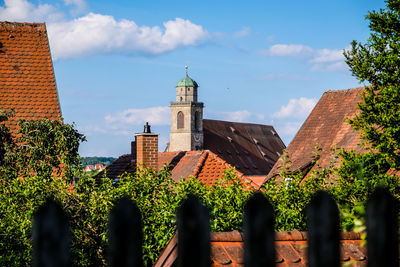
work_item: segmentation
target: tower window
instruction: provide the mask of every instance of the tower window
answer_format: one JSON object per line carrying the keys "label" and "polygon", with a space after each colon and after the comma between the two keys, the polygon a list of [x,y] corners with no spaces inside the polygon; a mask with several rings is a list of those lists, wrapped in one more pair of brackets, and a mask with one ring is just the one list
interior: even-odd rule
{"label": "tower window", "polygon": [[183,98],[181,96],[180,99],[181,103],[183,100]]}
{"label": "tower window", "polygon": [[184,116],[183,112],[179,111],[177,115],[177,128],[179,129],[183,129],[184,127]]}
{"label": "tower window", "polygon": [[188,91],[190,91],[190,88],[188,88]]}

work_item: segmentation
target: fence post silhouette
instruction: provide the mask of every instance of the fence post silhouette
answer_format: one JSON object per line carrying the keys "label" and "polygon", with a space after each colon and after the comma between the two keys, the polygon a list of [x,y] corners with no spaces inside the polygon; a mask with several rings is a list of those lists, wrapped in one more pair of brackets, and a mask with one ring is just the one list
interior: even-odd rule
{"label": "fence post silhouette", "polygon": [[70,234],[68,218],[66,214],[63,210],[60,205],[52,200],[47,200],[45,204],[40,207],[34,217],[33,230],[33,267],[43,267],[58,266],[62,267],[71,265],[71,259],[69,250],[70,240]]}
{"label": "fence post silhouette", "polygon": [[122,198],[112,209],[109,215],[109,235],[108,266],[112,267],[117,266],[125,267],[132,266],[139,267],[143,266],[142,251],[143,236],[142,233],[141,215],[137,206],[129,198]]}
{"label": "fence post silhouette", "polygon": [[189,195],[188,197],[179,208],[177,214],[178,245],[178,267],[184,267],[195,266],[201,267],[210,266],[211,261],[210,256],[210,223],[208,210],[195,195]]}
{"label": "fence post silhouette", "polygon": [[398,243],[398,203],[390,193],[385,189],[381,188],[377,188],[368,200],[366,208],[367,242],[368,266],[371,267],[386,266],[390,267],[395,266],[399,266],[398,251],[399,244]]}
{"label": "fence post silhouette", "polygon": [[244,252],[244,262],[246,267],[275,266],[275,247],[274,214],[272,206],[263,193],[257,192],[249,199],[245,205],[243,220],[244,242],[245,251]]}
{"label": "fence post silhouette", "polygon": [[308,243],[308,266],[313,267],[318,267],[322,266],[327,267],[340,267],[340,235],[339,212],[336,203],[328,193],[323,191],[318,191],[314,196],[307,210],[307,221],[308,233],[307,237]]}

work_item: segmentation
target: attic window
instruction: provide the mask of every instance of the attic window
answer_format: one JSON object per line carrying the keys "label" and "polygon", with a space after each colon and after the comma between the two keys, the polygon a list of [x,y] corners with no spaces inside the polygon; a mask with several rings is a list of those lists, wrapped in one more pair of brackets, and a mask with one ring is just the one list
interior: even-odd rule
{"label": "attic window", "polygon": [[246,150],[244,150],[244,153],[247,155],[249,155],[249,152]]}
{"label": "attic window", "polygon": [[232,154],[230,150],[225,151],[230,155]]}
{"label": "attic window", "polygon": [[259,141],[257,139],[253,138],[253,141],[256,143],[254,144],[259,144]]}
{"label": "attic window", "polygon": [[233,141],[231,137],[227,137],[227,139],[230,140],[228,141],[232,143]]}
{"label": "attic window", "polygon": [[234,133],[236,132],[236,129],[234,127],[230,126],[230,130]]}
{"label": "attic window", "polygon": [[281,156],[279,152],[276,152],[276,153],[278,156],[279,158]]}
{"label": "attic window", "polygon": [[275,136],[278,134],[273,130],[271,130],[271,133]]}
{"label": "attic window", "polygon": [[237,150],[234,151],[237,153],[235,154],[240,155],[240,152]]}

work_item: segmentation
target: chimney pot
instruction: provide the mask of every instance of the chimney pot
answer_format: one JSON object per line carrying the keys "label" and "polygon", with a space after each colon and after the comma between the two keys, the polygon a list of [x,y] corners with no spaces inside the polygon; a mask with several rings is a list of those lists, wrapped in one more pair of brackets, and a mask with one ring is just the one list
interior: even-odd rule
{"label": "chimney pot", "polygon": [[142,133],[151,133],[151,128],[150,130],[151,127],[148,123],[147,121],[146,124],[144,126],[144,132]]}

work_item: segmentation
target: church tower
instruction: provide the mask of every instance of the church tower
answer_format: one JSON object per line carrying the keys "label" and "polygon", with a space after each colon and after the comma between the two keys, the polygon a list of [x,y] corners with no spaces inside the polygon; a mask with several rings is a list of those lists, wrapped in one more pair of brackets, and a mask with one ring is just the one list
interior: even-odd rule
{"label": "church tower", "polygon": [[198,84],[192,79],[188,75],[187,71],[188,67],[186,65],[186,75],[183,79],[179,80],[176,86],[176,101],[170,103],[171,115],[171,123],[169,151],[182,151],[199,150],[203,149],[203,109],[204,105],[202,102],[198,102]]}

